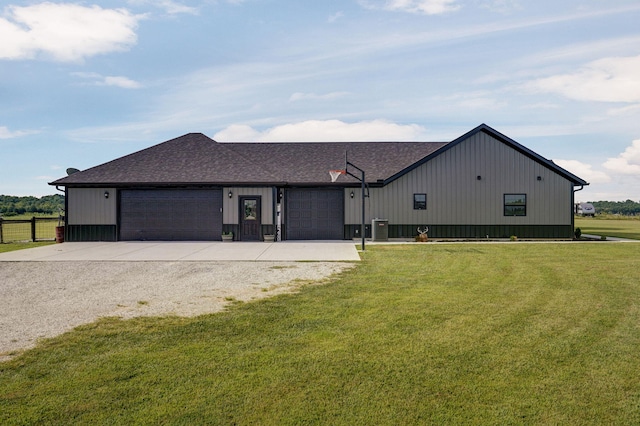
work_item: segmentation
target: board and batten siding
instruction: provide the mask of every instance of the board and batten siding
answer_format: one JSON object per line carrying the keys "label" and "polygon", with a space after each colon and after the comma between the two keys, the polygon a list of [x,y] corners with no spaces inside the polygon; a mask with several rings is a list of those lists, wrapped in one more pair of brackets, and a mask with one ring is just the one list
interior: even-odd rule
{"label": "board and batten siding", "polygon": [[[384,187],[370,189],[370,197],[366,199],[366,220],[369,224],[373,218],[388,219],[390,224],[461,225],[572,225],[572,183],[563,177],[504,143],[483,132],[479,132]],[[345,224],[361,223],[361,193],[359,188],[345,189]],[[526,217],[504,216],[504,194],[526,194]],[[413,210],[413,197],[415,193],[427,193],[427,210]],[[352,190],[355,197],[349,197]]]}
{"label": "board and batten siding", "polygon": [[[261,197],[261,225],[273,225],[273,187],[227,187],[223,189],[223,224],[238,224],[239,220],[239,197],[244,196],[257,196]],[[228,197],[228,192],[232,192],[232,198]]]}
{"label": "board and batten siding", "polygon": [[[66,215],[68,225],[116,225],[117,221],[117,193],[115,188],[67,188],[67,208]],[[104,198],[105,191],[109,191],[109,198]]]}

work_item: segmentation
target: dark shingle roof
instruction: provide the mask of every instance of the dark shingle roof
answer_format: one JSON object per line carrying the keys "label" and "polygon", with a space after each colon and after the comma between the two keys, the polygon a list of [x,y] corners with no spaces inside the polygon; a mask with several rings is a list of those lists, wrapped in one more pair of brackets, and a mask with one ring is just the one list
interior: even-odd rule
{"label": "dark shingle roof", "polygon": [[[191,133],[54,181],[51,185],[67,186],[188,185],[322,185],[330,183],[329,170],[345,168],[345,152],[349,161],[365,171],[367,183],[388,183],[428,161],[435,156],[453,147],[479,132],[486,133],[578,185],[589,185],[585,181],[488,126],[482,124],[471,131],[451,142],[336,142],[314,143],[219,143],[200,133]],[[341,176],[337,184],[356,184],[357,180],[349,176]]]}
{"label": "dark shingle roof", "polygon": [[[336,142],[316,143],[219,143],[200,133],[191,133],[54,181],[51,185],[125,185],[226,184],[330,184],[329,169],[344,169],[346,152],[350,161],[366,171],[366,181],[371,182],[387,179],[446,145],[438,142],[360,142],[340,143]],[[342,176],[340,182],[358,182],[351,177]]]}

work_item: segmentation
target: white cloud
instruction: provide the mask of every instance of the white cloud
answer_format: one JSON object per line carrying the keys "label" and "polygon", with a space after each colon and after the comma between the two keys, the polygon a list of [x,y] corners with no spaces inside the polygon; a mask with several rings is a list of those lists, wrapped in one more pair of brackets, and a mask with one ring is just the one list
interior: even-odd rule
{"label": "white cloud", "polygon": [[7,127],[3,126],[0,126],[0,139],[9,139],[16,138],[28,135],[39,133],[38,131],[29,130],[25,131],[10,131]]}
{"label": "white cloud", "polygon": [[459,6],[455,4],[457,0],[360,0],[359,2],[363,7],[371,9],[379,9],[393,11],[400,11],[412,13],[418,13],[430,15],[434,15],[454,11],[459,9]]}
{"label": "white cloud", "polygon": [[341,11],[339,11],[333,15],[330,16],[327,21],[329,23],[334,23],[341,18],[344,17],[344,13]]}
{"label": "white cloud", "polygon": [[542,110],[553,110],[561,108],[560,104],[548,102],[539,102],[537,103],[525,104],[521,106],[521,108],[527,110],[527,109]]}
{"label": "white cloud", "polygon": [[520,0],[489,0],[481,2],[480,6],[489,10],[504,14],[507,14],[512,12],[521,10],[522,6]]}
{"label": "white cloud", "polygon": [[8,6],[0,17],[0,59],[33,59],[41,53],[63,62],[78,61],[88,57],[104,53],[126,50],[137,42],[135,30],[140,16],[135,16],[122,9],[104,9],[98,6],[85,7],[77,4],[46,2],[29,6]]}
{"label": "white cloud", "polygon": [[602,171],[593,170],[591,165],[575,160],[553,160],[556,164],[577,176],[585,180],[591,184],[598,183],[607,183],[611,181],[611,177]]}
{"label": "white cloud", "polygon": [[607,115],[612,117],[619,116],[625,116],[634,115],[640,112],[640,103],[634,104],[625,106],[620,108],[613,108],[607,111]]}
{"label": "white cloud", "polygon": [[604,164],[604,167],[616,173],[630,175],[635,175],[640,176],[640,139],[633,141],[631,146],[627,147],[624,152],[617,157],[608,159]]}
{"label": "white cloud", "polygon": [[308,93],[296,92],[290,96],[289,101],[293,102],[303,100],[331,100],[339,98],[345,96],[349,94],[349,92],[333,92],[325,94],[320,95],[313,93]]}
{"label": "white cloud", "polygon": [[496,99],[495,94],[487,91],[477,91],[473,92],[456,93],[445,96],[437,96],[433,98],[434,102],[441,105],[446,105],[450,108],[460,109],[458,108],[473,110],[494,110],[506,106],[506,102],[502,99]]}
{"label": "white cloud", "polygon": [[143,87],[140,83],[123,76],[102,76],[101,74],[90,72],[76,72],[71,74],[73,75],[87,80],[92,80],[89,84],[97,86],[111,86],[128,89],[135,89]]}
{"label": "white cloud", "polygon": [[134,89],[142,87],[139,83],[126,77],[120,76],[106,76],[104,79],[104,85],[110,86],[114,86],[122,88]]}
{"label": "white cloud", "polygon": [[302,122],[282,125],[267,129],[263,131],[258,131],[247,125],[232,125],[214,135],[213,139],[223,142],[327,142],[350,141],[410,141],[423,140],[427,134],[424,127],[414,124],[402,125],[383,120],[364,121],[353,123],[346,123],[339,120],[310,120]]}
{"label": "white cloud", "polygon": [[235,124],[229,126],[221,131],[216,133],[212,138],[217,141],[232,142],[250,142],[257,141],[261,140],[262,134],[258,131],[247,125],[241,125]]}
{"label": "white cloud", "polygon": [[633,103],[640,102],[640,56],[632,57],[613,57],[605,58],[589,63],[574,73],[558,75],[537,80],[531,83],[529,87],[537,91],[561,94],[568,98],[583,101],[622,102]]}
{"label": "white cloud", "polygon": [[184,5],[180,2],[172,0],[129,0],[128,3],[134,5],[149,5],[157,7],[163,9],[167,14],[172,15],[185,13],[195,15],[199,14],[199,10],[193,7]]}

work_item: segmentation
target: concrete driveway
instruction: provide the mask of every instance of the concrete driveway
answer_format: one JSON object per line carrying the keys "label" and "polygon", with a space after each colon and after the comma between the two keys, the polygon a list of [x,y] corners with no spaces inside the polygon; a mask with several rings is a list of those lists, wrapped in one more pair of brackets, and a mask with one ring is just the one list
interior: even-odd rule
{"label": "concrete driveway", "polygon": [[287,241],[274,243],[256,242],[100,242],[70,242],[4,253],[0,253],[0,261],[179,261],[342,261],[360,261],[355,244],[351,241]]}

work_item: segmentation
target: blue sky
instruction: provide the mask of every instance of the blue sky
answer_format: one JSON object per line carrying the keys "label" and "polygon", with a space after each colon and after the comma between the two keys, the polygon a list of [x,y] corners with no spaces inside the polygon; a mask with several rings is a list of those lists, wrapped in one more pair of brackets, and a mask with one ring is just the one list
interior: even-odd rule
{"label": "blue sky", "polygon": [[523,0],[195,0],[5,1],[0,8],[0,194],[40,196],[57,192],[46,183],[63,176],[67,167],[88,168],[189,132],[202,132],[219,141],[297,141],[370,140],[451,141],[483,122],[592,183],[576,195],[577,201],[640,199],[640,3],[636,0],[540,0],[535,2]]}

